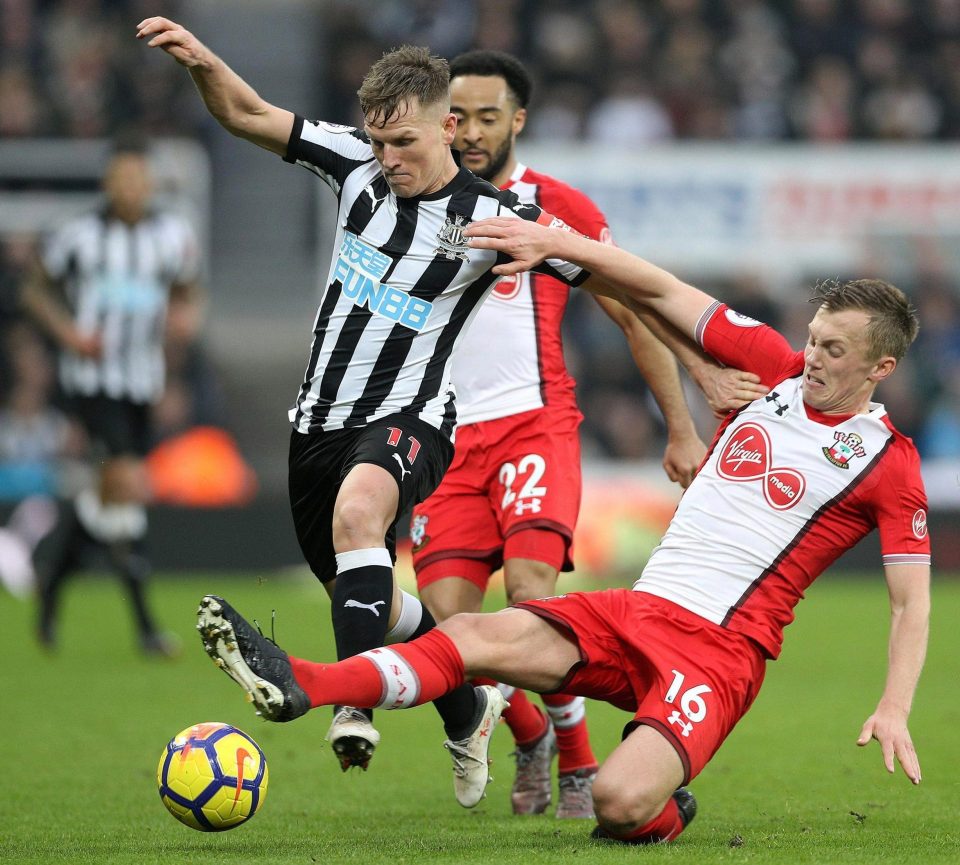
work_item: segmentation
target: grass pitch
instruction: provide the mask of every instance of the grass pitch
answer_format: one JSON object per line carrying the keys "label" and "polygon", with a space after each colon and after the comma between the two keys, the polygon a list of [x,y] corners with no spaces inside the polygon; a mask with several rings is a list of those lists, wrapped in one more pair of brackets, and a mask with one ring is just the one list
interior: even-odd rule
{"label": "grass pitch", "polygon": [[[788,631],[783,657],[771,666],[758,702],[692,787],[701,811],[689,830],[673,845],[644,849],[597,845],[586,838],[591,825],[544,817],[516,818],[509,815],[510,743],[506,729],[499,730],[492,747],[494,781],[479,808],[466,812],[455,804],[440,722],[431,708],[377,713],[383,740],[368,773],[341,773],[323,739],[330,713],[323,709],[289,725],[271,725],[257,719],[237,688],[206,659],[193,628],[197,600],[206,592],[221,593],[268,632],[271,610],[276,608],[279,644],[298,654],[329,660],[334,657],[326,596],[311,577],[197,575],[156,580],[151,589],[159,614],[184,641],[183,657],[170,662],[145,660],[135,652],[131,621],[117,583],[89,576],[68,585],[59,652],[47,655],[34,643],[32,606],[0,594],[0,861],[7,863],[364,863],[607,863],[637,860],[679,863],[955,863],[960,860],[960,834],[956,821],[959,765],[956,624],[960,617],[960,579],[940,575],[935,584],[931,647],[910,725],[925,779],[916,789],[900,774],[887,776],[876,744],[861,750],[853,743],[882,690],[889,613],[880,573],[863,579],[820,578]],[[156,793],[155,767],[166,740],[193,723],[216,720],[235,724],[256,738],[268,757],[271,784],[263,808],[251,822],[224,834],[203,834],[184,827],[167,814]],[[591,702],[589,715],[593,744],[601,759],[616,745],[626,714]]]}

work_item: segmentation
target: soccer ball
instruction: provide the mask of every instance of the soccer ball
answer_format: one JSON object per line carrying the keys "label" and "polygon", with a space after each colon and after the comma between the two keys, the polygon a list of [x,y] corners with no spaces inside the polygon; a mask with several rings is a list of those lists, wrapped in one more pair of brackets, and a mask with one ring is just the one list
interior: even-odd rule
{"label": "soccer ball", "polygon": [[169,812],[182,823],[200,831],[222,831],[236,827],[254,815],[260,807],[267,792],[268,772],[265,756],[254,740],[235,727],[223,723],[209,722],[195,725],[182,731],[168,743],[161,754],[157,770],[157,779],[161,800]]}

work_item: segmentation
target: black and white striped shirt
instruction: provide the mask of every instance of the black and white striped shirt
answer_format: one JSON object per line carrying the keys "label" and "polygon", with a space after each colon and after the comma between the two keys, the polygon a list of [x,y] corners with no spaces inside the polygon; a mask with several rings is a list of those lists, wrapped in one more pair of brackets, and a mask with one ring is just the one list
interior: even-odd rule
{"label": "black and white striped shirt", "polygon": [[88,396],[101,395],[142,404],[158,400],[164,388],[164,330],[170,285],[195,280],[198,268],[198,251],[194,236],[185,221],[170,213],[151,213],[134,225],[109,217],[106,211],[88,214],[64,226],[49,239],[41,255],[49,277],[61,283],[76,324],[84,334],[101,334],[103,353],[97,360],[62,351],[60,361],[61,382],[67,394]]}
{"label": "black and white striped shirt", "polygon": [[[432,194],[400,199],[391,192],[364,132],[351,127],[306,121],[297,116],[285,159],[312,170],[336,192],[339,202],[338,226],[329,274],[314,325],[314,337],[303,384],[289,418],[300,433],[361,426],[383,416],[399,412],[414,414],[450,436],[455,423],[454,390],[450,380],[451,356],[464,331],[498,278],[490,269],[505,257],[493,251],[467,248],[461,231],[472,221],[498,215],[552,221],[537,205],[522,204],[514,193],[500,190],[462,168],[450,183]],[[573,263],[549,260],[536,269],[576,286],[589,275]]]}

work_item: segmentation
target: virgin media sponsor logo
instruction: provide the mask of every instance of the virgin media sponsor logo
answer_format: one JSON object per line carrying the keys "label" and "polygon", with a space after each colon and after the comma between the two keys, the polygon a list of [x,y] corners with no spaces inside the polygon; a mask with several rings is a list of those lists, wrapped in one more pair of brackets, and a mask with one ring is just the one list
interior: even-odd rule
{"label": "virgin media sponsor logo", "polygon": [[740,482],[760,482],[765,500],[774,510],[786,510],[796,505],[803,496],[806,484],[804,476],[795,469],[774,465],[771,442],[766,430],[756,423],[748,422],[735,429],[731,434],[719,457],[717,465],[718,474],[728,480]]}
{"label": "virgin media sponsor logo", "polygon": [[915,537],[922,540],[927,534],[927,515],[925,511],[919,508],[915,513],[912,519],[912,527]]}

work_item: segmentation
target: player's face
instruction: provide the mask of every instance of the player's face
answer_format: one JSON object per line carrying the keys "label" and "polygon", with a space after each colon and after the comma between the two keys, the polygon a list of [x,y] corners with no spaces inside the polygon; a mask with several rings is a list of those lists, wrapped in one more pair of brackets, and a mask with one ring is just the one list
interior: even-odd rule
{"label": "player's face", "polygon": [[805,360],[802,389],[804,401],[813,408],[827,414],[852,414],[866,411],[876,384],[891,372],[897,361],[891,357],[871,360],[865,333],[870,316],[862,310],[847,310],[831,313],[821,307],[809,325],[809,335],[804,354]]}
{"label": "player's face", "polygon": [[451,111],[458,117],[454,145],[461,153],[462,165],[484,179],[501,185],[507,181],[513,166],[513,149],[516,137],[524,125],[527,110],[516,107],[504,79],[498,76],[462,75],[451,80]]}
{"label": "player's face", "polygon": [[421,106],[415,97],[408,101],[399,112],[382,125],[364,122],[364,130],[370,139],[374,154],[381,166],[382,172],[393,193],[399,197],[408,198],[435,192],[449,182],[448,170],[451,163],[450,147],[455,132],[456,118],[443,105]]}
{"label": "player's face", "polygon": [[145,212],[152,194],[152,181],[149,165],[145,157],[134,153],[122,153],[113,157],[104,176],[103,185],[113,213],[120,219],[133,224],[140,220]]}

